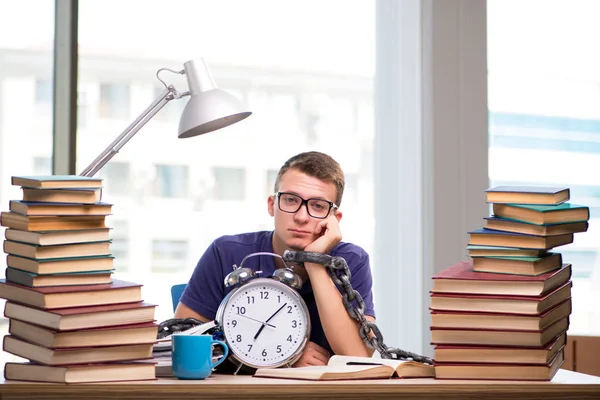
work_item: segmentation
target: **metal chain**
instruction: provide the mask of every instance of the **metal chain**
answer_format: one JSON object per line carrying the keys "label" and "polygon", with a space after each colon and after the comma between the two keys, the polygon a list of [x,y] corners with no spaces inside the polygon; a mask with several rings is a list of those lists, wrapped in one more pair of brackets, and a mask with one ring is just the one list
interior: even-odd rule
{"label": "metal chain", "polygon": [[409,360],[429,364],[434,364],[430,358],[396,348],[391,348],[384,344],[383,336],[376,324],[367,320],[364,314],[365,305],[360,293],[353,289],[350,282],[351,273],[344,258],[340,257],[335,257],[325,254],[300,251],[294,251],[286,250],[283,255],[283,259],[288,262],[292,262],[302,264],[307,262],[324,265],[334,283],[343,289],[342,300],[348,314],[360,324],[359,331],[360,336],[367,346],[378,351],[382,358],[388,359]]}

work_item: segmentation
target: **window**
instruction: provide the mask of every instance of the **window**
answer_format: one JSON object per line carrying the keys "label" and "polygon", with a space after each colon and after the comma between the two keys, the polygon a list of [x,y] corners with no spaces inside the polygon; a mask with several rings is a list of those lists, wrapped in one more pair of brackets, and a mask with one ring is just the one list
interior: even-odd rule
{"label": "window", "polygon": [[[489,127],[490,135],[489,162],[490,185],[507,184],[517,185],[562,186],[571,188],[571,203],[589,205],[591,217],[588,233],[576,233],[574,243],[552,250],[563,254],[563,261],[573,265],[573,310],[571,315],[569,333],[587,335],[600,333],[600,311],[596,305],[600,302],[600,229],[600,189],[597,172],[600,167],[600,91],[597,59],[593,52],[589,52],[599,31],[594,17],[599,10],[596,2],[547,2],[538,0],[525,2],[488,0]],[[531,21],[535,21],[535,32],[531,31]],[[558,23],[563,29],[556,30]]]}
{"label": "window", "polygon": [[52,161],[50,157],[34,157],[34,166],[33,171],[34,175],[51,175],[52,173]]}
{"label": "window", "polygon": [[188,167],[180,165],[156,165],[156,178],[154,188],[154,196],[172,198],[188,196]]}
{"label": "window", "polygon": [[158,240],[156,239],[152,241],[152,272],[164,272],[184,270],[187,266],[187,263],[189,248],[188,242],[184,240]]}
{"label": "window", "polygon": [[89,114],[90,110],[88,97],[88,93],[79,91],[77,97],[77,103],[78,107],[77,112],[77,118],[78,128],[83,129],[87,127],[90,115]]}
{"label": "window", "polygon": [[[185,107],[189,99],[189,96],[178,99],[174,99],[168,102],[154,117],[158,120],[165,121],[178,122],[179,118]],[[151,101],[155,100],[164,92],[165,88],[164,86],[154,88],[154,96]]]}
{"label": "window", "polygon": [[275,181],[276,181],[279,170],[268,170],[266,173],[266,179],[267,183],[266,188],[266,195],[272,195],[275,191]]}
{"label": "window", "polygon": [[51,105],[53,98],[53,86],[51,78],[36,78],[35,93],[35,98],[36,104],[40,104]]}
{"label": "window", "polygon": [[111,253],[114,258],[114,266],[117,273],[123,273],[128,272],[129,264],[129,225],[127,221],[123,220],[112,220],[112,215],[107,218],[107,226],[111,227],[110,236],[112,242],[110,246]]}
{"label": "window", "polygon": [[213,196],[214,200],[244,200],[245,196],[245,178],[246,180],[245,170],[241,168],[215,167],[213,170],[215,186]]}
{"label": "window", "polygon": [[131,188],[130,183],[130,166],[128,163],[111,161],[101,170],[101,176],[104,178],[103,183],[107,195],[124,195],[128,194]]}
{"label": "window", "polygon": [[130,86],[127,84],[100,84],[100,104],[99,114],[100,118],[113,119],[126,119],[130,117]]}

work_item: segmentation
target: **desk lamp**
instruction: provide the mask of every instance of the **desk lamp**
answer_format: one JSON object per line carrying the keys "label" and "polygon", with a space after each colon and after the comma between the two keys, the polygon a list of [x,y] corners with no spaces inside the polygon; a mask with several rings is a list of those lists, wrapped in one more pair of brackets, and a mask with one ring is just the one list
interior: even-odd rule
{"label": "desk lamp", "polygon": [[[232,95],[218,88],[203,58],[196,60],[191,60],[184,63],[184,69],[179,71],[162,68],[157,71],[157,77],[166,88],[156,100],[117,137],[80,175],[90,177],[95,175],[151,118],[171,100],[178,99],[189,95],[190,98],[180,118],[178,133],[178,138],[187,138],[200,135],[229,126],[250,116],[251,112],[247,109]],[[186,75],[189,91],[181,93],[160,79],[159,74],[163,70]]]}

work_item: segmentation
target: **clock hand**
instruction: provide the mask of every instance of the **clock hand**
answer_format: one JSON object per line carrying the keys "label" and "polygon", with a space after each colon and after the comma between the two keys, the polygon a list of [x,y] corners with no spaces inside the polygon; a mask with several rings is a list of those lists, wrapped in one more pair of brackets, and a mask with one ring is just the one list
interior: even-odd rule
{"label": "clock hand", "polygon": [[262,326],[266,326],[264,325],[274,328],[276,328],[276,326],[261,321],[247,316],[242,314],[236,314],[238,315],[248,319],[252,320],[256,322],[258,322],[262,324]]}
{"label": "clock hand", "polygon": [[[265,324],[266,324],[277,314],[288,304],[286,303],[285,303],[270,316],[265,322]],[[254,337],[254,339],[255,341],[264,328],[265,325],[263,325],[262,325],[257,332]]]}

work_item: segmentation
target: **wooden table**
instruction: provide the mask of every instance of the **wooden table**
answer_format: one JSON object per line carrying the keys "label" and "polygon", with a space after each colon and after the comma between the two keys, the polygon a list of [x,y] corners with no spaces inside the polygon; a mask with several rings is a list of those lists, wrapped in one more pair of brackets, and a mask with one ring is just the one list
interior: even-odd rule
{"label": "wooden table", "polygon": [[74,385],[52,384],[5,381],[0,382],[0,400],[20,399],[34,399],[38,400],[55,399],[142,399],[147,400],[186,399],[227,399],[231,398],[268,400],[273,399],[325,399],[329,400],[348,399],[425,399],[440,400],[463,399],[524,399],[528,400],[573,399],[600,399],[600,378],[561,369],[551,382],[475,381],[451,381],[428,379],[397,379],[323,382],[259,378],[244,376],[213,375],[206,380],[196,381],[185,381],[174,379],[161,379],[153,381]]}

